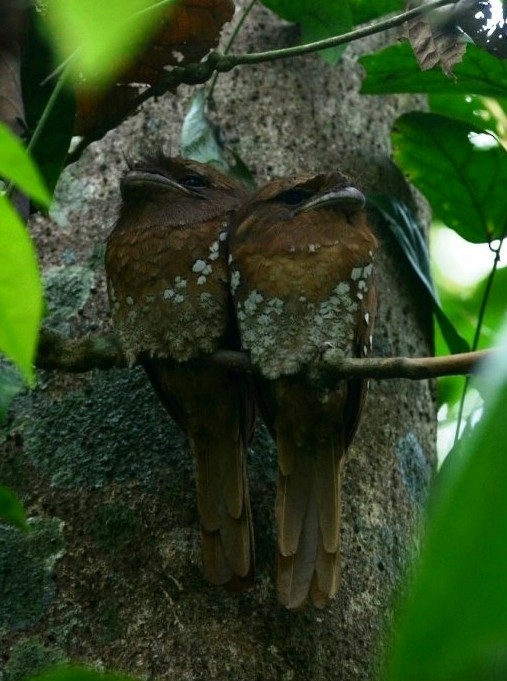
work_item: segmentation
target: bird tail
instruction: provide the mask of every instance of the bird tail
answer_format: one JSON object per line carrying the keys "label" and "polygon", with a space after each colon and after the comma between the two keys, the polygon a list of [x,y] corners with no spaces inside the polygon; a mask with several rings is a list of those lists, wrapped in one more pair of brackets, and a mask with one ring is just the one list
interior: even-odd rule
{"label": "bird tail", "polygon": [[243,377],[217,366],[205,365],[199,362],[178,363],[149,359],[142,363],[157,393],[168,411],[186,434],[195,463],[196,473],[197,501],[201,528],[203,570],[206,577],[212,584],[225,585],[234,590],[242,590],[253,585],[255,561],[254,539],[246,467],[247,449],[253,434],[255,417],[254,405],[250,386]]}
{"label": "bird tail", "polygon": [[192,438],[191,445],[196,464],[196,475],[197,497],[201,528],[203,570],[206,577],[212,584],[225,585],[235,591],[248,588],[253,585],[255,559],[252,521],[246,467],[246,444],[243,439],[241,429],[238,424],[219,440],[198,434]]}
{"label": "bird tail", "polygon": [[279,433],[277,439],[279,454],[279,475],[276,508],[278,532],[278,555],[277,588],[280,602],[290,609],[301,609],[309,598],[317,608],[326,606],[339,589],[341,577],[340,537],[341,515],[341,476],[344,447],[336,433],[330,434],[303,446],[295,442],[292,434]]}

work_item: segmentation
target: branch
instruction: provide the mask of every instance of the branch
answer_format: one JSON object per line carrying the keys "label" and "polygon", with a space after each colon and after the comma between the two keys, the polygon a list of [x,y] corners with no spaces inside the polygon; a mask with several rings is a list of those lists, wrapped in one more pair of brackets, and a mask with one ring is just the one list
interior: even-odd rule
{"label": "branch", "polygon": [[43,327],[40,332],[38,350],[35,364],[37,368],[49,370],[57,370],[70,373],[80,373],[95,369],[125,368],[127,364],[118,339],[114,334],[104,335],[91,335],[76,339],[70,339],[55,331]]}
{"label": "branch", "polygon": [[[338,378],[347,378],[354,377],[384,379],[402,378],[416,380],[434,378],[442,376],[470,374],[476,370],[479,363],[485,358],[493,354],[496,350],[486,350],[439,357],[403,358],[405,357],[356,359],[342,358],[336,350],[325,350],[319,365],[325,372]],[[76,339],[69,339],[57,332],[45,328],[41,330],[36,366],[41,369],[56,370],[72,373],[80,373],[95,369],[126,368],[127,364],[118,339],[114,334],[102,335],[95,334]],[[250,372],[254,370],[247,353],[225,350],[221,350],[209,356],[210,360],[230,369],[241,372]]]}
{"label": "branch", "polygon": [[291,58],[312,53],[358,40],[399,26],[412,19],[428,13],[437,8],[447,5],[454,4],[448,0],[432,0],[394,17],[378,21],[367,26],[330,38],[297,46],[257,53],[235,54],[224,54],[214,51],[202,62],[181,67],[173,67],[158,84],[149,87],[136,97],[127,111],[116,117],[112,118],[82,138],[67,158],[67,164],[77,161],[87,146],[100,138],[107,132],[116,127],[148,99],[161,96],[169,91],[175,91],[180,84],[197,85],[205,83],[218,73],[227,72],[240,65],[251,65]]}

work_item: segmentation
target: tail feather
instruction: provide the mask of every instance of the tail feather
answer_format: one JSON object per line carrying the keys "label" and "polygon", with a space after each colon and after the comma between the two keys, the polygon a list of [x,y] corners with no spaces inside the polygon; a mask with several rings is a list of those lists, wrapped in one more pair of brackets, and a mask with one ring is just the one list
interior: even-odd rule
{"label": "tail feather", "polygon": [[334,554],[339,550],[341,517],[341,471],[343,446],[341,448],[333,436],[323,441],[318,443],[315,459],[315,474],[316,494],[318,499],[321,540],[327,553]]}
{"label": "tail feather", "polygon": [[302,524],[312,516],[307,508],[310,497],[309,483],[312,476],[311,472],[312,462],[310,458],[306,457],[304,452],[298,452],[299,458],[295,465],[282,467],[282,463],[288,459],[287,452],[290,451],[292,457],[296,448],[290,437],[280,438],[278,445],[280,466],[278,488],[276,502],[276,513],[278,528],[278,542],[280,553],[284,556],[290,556],[296,553],[300,541]]}
{"label": "tail feather", "polygon": [[201,523],[203,569],[207,579],[214,584],[226,584],[237,577],[244,587],[248,586],[253,579],[254,562],[253,533],[246,475],[246,447],[234,437],[230,438],[223,437],[221,441],[200,443],[195,438],[192,447],[196,463],[196,477],[198,506]]}
{"label": "tail feather", "polygon": [[[197,500],[201,526],[203,570],[207,579],[214,584],[227,585],[234,589],[242,589],[253,585],[255,557],[252,522],[246,468],[246,453],[253,431],[255,416],[250,386],[234,374],[217,367],[195,363],[176,363],[164,360],[144,359],[144,367],[163,404],[187,435],[195,462],[196,474]],[[210,401],[209,395],[216,396]]]}
{"label": "tail feather", "polygon": [[322,542],[320,542],[317,553],[317,558],[310,593],[311,601],[318,607],[324,607],[337,592],[340,586],[341,580],[341,557],[339,548],[333,553],[329,553],[325,550]]}
{"label": "tail feather", "polygon": [[225,556],[223,545],[218,531],[212,532],[207,531],[201,525],[201,555],[206,577],[212,584],[219,585],[223,585],[229,582],[233,575],[231,568]]}
{"label": "tail feather", "polygon": [[[303,606],[309,597],[317,607],[324,607],[337,592],[340,582],[340,530],[341,510],[340,477],[343,448],[333,435],[293,449],[292,468],[286,476],[280,469],[277,499],[278,546],[279,551],[277,587],[280,601],[290,609],[297,609]],[[280,452],[295,444],[278,439]]]}

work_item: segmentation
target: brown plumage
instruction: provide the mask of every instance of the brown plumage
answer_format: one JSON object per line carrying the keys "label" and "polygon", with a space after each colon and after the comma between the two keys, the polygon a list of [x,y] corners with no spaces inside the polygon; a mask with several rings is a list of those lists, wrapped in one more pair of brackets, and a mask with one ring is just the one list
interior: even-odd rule
{"label": "brown plumage", "polygon": [[329,382],[311,366],[325,348],[332,347],[351,357],[367,356],[371,351],[376,299],[372,276],[372,262],[377,245],[363,209],[364,197],[339,173],[273,181],[253,195],[236,215],[230,237],[231,286],[243,347],[248,350],[260,376],[257,381],[258,400],[266,422],[278,446],[279,472],[276,511],[278,534],[278,597],[287,608],[301,608],[309,598],[318,607],[325,606],[337,592],[340,582],[340,551],[341,475],[343,456],[355,433],[368,386],[361,380]]}
{"label": "brown plumage", "polygon": [[197,499],[201,526],[203,570],[209,581],[239,589],[251,585],[254,569],[254,550],[246,468],[246,451],[253,428],[253,405],[245,378],[203,360],[203,356],[221,348],[238,348],[238,340],[231,313],[226,246],[230,217],[247,195],[240,186],[214,168],[193,161],[159,156],[137,163],[124,176],[121,187],[123,201],[118,219],[108,240],[105,260],[112,317],[129,362],[140,359],[161,401],[186,434],[196,465]]}

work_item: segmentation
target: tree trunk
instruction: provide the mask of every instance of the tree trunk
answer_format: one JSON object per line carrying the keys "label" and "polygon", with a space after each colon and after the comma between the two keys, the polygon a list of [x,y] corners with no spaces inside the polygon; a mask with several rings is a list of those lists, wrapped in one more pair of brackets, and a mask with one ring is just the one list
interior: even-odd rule
{"label": "tree trunk", "polygon": [[[16,399],[7,426],[0,433],[0,480],[24,497],[35,530],[27,536],[0,527],[0,665],[4,663],[4,681],[16,681],[49,661],[66,658],[151,679],[342,680],[376,678],[384,628],[389,630],[393,592],[407,563],[434,463],[435,405],[430,383],[396,380],[373,382],[361,426],[346,461],[343,501],[343,585],[333,605],[326,611],[288,612],[276,603],[274,583],[275,565],[274,501],[277,456],[264,427],[259,427],[249,461],[258,571],[255,589],[239,596],[209,585],[202,579],[192,465],[181,436],[155,398],[141,369],[90,373],[77,377],[40,372],[38,388]],[[370,97],[358,95],[362,73],[356,57],[386,45],[386,35],[349,46],[337,68],[328,66],[318,55],[239,69],[221,76],[216,91],[216,117],[246,163],[254,170],[258,184],[274,176],[340,168],[353,176],[366,192],[386,193],[410,200],[408,188],[390,161],[389,131],[396,116],[419,105],[419,100],[409,96]],[[109,327],[103,268],[104,242],[114,220],[119,197],[118,180],[125,168],[124,155],[134,157],[152,144],[176,154],[181,122],[193,91],[181,87],[177,95],[166,95],[92,147],[62,177],[52,219],[35,218],[33,228],[45,274],[51,326],[75,335]],[[390,236],[380,228],[381,250],[377,263],[380,310],[374,345],[375,356],[431,354],[432,324],[422,293]],[[251,15],[234,51],[261,51],[295,43],[297,32],[259,6]]]}

